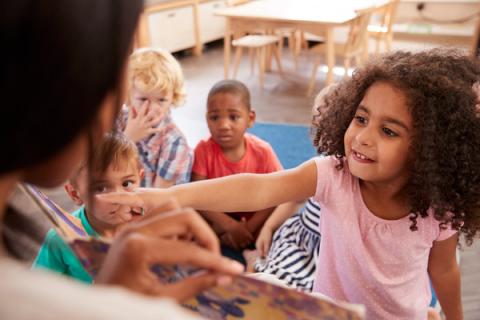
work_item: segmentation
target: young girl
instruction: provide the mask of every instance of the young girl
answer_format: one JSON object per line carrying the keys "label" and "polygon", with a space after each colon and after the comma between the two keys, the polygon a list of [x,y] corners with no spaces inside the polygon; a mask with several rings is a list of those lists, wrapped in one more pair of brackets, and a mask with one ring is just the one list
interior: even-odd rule
{"label": "young girl", "polygon": [[165,187],[190,181],[191,168],[193,163],[193,154],[183,134],[173,121],[170,112],[171,108],[181,105],[185,97],[184,80],[180,64],[169,52],[163,50],[151,48],[143,48],[137,50],[130,56],[128,66],[128,92],[127,105],[122,108],[121,127],[126,135],[136,143],[145,169],[145,175],[141,185],[148,187]]}
{"label": "young girl", "polygon": [[480,63],[455,52],[434,50],[415,54],[399,52],[388,55],[355,71],[352,78],[339,84],[327,99],[320,122],[314,121],[318,151],[329,156],[313,159],[293,169],[265,175],[246,174],[201,182],[158,191],[152,190],[130,195],[105,195],[110,202],[144,206],[149,210],[167,196],[175,196],[181,204],[202,210],[232,211],[255,210],[313,196],[322,208],[320,231],[322,238],[313,290],[337,299],[365,304],[368,319],[426,319],[431,294],[429,284],[430,278],[447,319],[461,319],[460,276],[455,254],[460,231],[470,244],[480,228],[480,115],[476,107],[477,96],[472,87],[480,77]]}

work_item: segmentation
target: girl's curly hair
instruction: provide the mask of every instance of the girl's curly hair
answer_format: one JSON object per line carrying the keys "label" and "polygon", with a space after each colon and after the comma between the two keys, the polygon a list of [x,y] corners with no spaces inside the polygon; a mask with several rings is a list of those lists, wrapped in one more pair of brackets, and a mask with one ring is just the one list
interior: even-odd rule
{"label": "girl's curly hair", "polygon": [[477,105],[477,95],[471,87],[480,80],[480,62],[455,50],[435,49],[420,53],[396,52],[371,61],[365,66],[356,70],[351,78],[340,83],[323,100],[323,104],[318,106],[319,114],[313,118],[312,127],[315,145],[319,153],[334,156],[339,160],[338,170],[342,168],[345,155],[344,142],[344,135],[367,89],[376,81],[385,81],[403,91],[407,98],[407,103],[413,117],[412,156],[412,174],[406,188],[411,209],[411,230],[417,230],[417,216],[427,217],[429,207],[433,210],[434,217],[440,222],[443,229],[448,224],[466,236],[467,244],[471,244],[480,227],[480,111]]}

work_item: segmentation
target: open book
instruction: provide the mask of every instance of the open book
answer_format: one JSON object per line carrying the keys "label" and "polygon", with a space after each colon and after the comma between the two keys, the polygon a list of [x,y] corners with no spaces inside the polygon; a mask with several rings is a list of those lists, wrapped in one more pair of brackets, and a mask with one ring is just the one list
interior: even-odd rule
{"label": "open book", "polygon": [[[235,278],[232,283],[226,286],[219,286],[204,291],[184,303],[184,307],[209,319],[260,319],[265,320],[300,319],[309,320],[344,319],[355,320],[364,318],[364,309],[355,305],[339,304],[334,302],[270,283],[246,275],[242,275]],[[24,185],[23,190],[33,199],[52,222],[57,231],[70,246],[88,272],[95,277],[110,247],[110,243],[106,239],[89,237],[83,228],[80,220],[66,212],[34,187],[29,185]],[[172,283],[178,281],[187,276],[192,276],[203,271],[186,266],[168,266],[156,264],[151,266],[151,271],[157,275],[160,282],[165,283]]]}

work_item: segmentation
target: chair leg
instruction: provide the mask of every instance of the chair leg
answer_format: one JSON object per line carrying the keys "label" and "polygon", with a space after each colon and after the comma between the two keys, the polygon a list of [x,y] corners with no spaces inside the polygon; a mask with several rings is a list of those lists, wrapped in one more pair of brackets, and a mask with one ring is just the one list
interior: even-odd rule
{"label": "chair leg", "polygon": [[288,47],[293,57],[295,55],[296,41],[296,31],[294,30],[292,31],[291,31],[288,37]]}
{"label": "chair leg", "polygon": [[280,39],[279,38],[278,50],[279,48],[278,53],[280,54],[280,58],[282,54],[282,50],[284,46],[285,39],[283,34],[279,34],[281,35],[278,35]]}
{"label": "chair leg", "polygon": [[264,87],[264,76],[266,64],[266,58],[267,60],[266,53],[266,48],[265,46],[260,48],[257,51],[258,55],[259,67],[259,76],[260,88],[263,89]]}
{"label": "chair leg", "polygon": [[304,49],[308,49],[308,42],[306,38],[305,37],[305,33],[302,31],[300,35],[301,47]]}
{"label": "chair leg", "polygon": [[273,57],[272,46],[266,46],[261,49],[265,52],[265,70],[269,72],[272,70],[272,61]]}
{"label": "chair leg", "polygon": [[344,76],[345,78],[348,77],[348,73],[350,66],[350,59],[352,58],[345,58],[344,61],[344,69],[345,67]]}
{"label": "chair leg", "polygon": [[315,85],[317,72],[321,61],[320,57],[317,57],[317,58],[314,65],[312,75],[309,84],[307,92],[307,96],[311,96],[312,93]]}
{"label": "chair leg", "polygon": [[363,59],[361,58],[364,58],[359,55],[355,55],[355,59],[356,67],[360,67],[363,63]]}
{"label": "chair leg", "polygon": [[369,40],[370,38],[368,34],[365,37],[363,49],[362,55],[362,59],[363,61],[367,61],[369,57]]}
{"label": "chair leg", "polygon": [[294,56],[294,65],[295,71],[298,71],[298,63],[299,57],[302,47],[303,35],[302,37],[303,33],[302,31],[297,31],[295,35],[295,39]]}
{"label": "chair leg", "polygon": [[272,48],[278,69],[280,74],[283,75],[283,69],[281,63],[281,59],[280,52],[281,48],[274,45],[272,45]]}
{"label": "chair leg", "polygon": [[376,44],[375,51],[376,55],[379,55],[380,51],[380,39],[378,36],[376,39]]}
{"label": "chair leg", "polygon": [[234,67],[233,72],[232,78],[235,79],[237,74],[238,69],[241,57],[243,49],[242,47],[237,47],[235,55]]}
{"label": "chair leg", "polygon": [[251,75],[255,74],[254,73],[255,56],[255,49],[253,48],[249,48],[249,55],[250,67]]}
{"label": "chair leg", "polygon": [[387,34],[385,41],[385,47],[387,52],[390,52],[393,39],[393,34]]}

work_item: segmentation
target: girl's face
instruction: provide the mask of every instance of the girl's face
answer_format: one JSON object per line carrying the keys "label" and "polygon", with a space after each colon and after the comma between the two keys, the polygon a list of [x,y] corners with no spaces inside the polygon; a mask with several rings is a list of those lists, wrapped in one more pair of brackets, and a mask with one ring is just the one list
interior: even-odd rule
{"label": "girl's face", "polygon": [[208,127],[214,141],[220,145],[223,150],[231,150],[241,146],[244,142],[244,135],[247,129],[252,126],[255,118],[255,114],[253,111],[249,111],[247,107],[239,96],[228,93],[218,93],[211,97],[208,102],[207,111],[207,121]]}
{"label": "girl's face", "polygon": [[385,82],[376,82],[367,90],[363,99],[357,108],[355,115],[346,132],[344,138],[346,158],[350,172],[355,176],[364,181],[397,186],[401,187],[405,185],[410,176],[408,161],[411,157],[410,150],[412,130],[412,117],[408,108],[406,97],[402,91]]}
{"label": "girl's face", "polygon": [[163,92],[154,90],[152,91],[147,91],[139,89],[136,85],[133,85],[130,92],[130,104],[136,108],[138,112],[142,112],[143,108],[149,106],[153,116],[160,117],[167,113],[173,101],[173,92]]}

